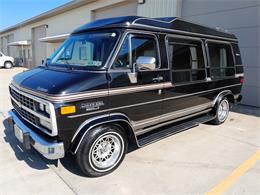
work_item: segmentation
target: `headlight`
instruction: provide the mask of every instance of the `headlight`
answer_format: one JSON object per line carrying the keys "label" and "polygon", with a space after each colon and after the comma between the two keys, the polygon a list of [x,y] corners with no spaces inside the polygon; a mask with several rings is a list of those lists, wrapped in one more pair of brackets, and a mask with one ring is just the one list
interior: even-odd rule
{"label": "headlight", "polygon": [[43,113],[45,110],[45,105],[41,103],[39,103],[39,108]]}
{"label": "headlight", "polygon": [[48,105],[41,103],[39,103],[39,107],[40,111],[48,114],[49,116],[50,112],[50,109]]}

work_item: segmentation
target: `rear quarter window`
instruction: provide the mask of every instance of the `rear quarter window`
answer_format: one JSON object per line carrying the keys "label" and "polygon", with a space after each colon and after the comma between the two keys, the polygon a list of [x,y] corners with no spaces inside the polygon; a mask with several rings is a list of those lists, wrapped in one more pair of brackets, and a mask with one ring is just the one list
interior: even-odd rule
{"label": "rear quarter window", "polygon": [[211,72],[211,77],[213,80],[218,79],[222,79],[226,77],[230,77],[235,75],[235,71],[233,54],[232,51],[231,46],[230,44],[214,42],[207,42],[208,52],[210,66]]}

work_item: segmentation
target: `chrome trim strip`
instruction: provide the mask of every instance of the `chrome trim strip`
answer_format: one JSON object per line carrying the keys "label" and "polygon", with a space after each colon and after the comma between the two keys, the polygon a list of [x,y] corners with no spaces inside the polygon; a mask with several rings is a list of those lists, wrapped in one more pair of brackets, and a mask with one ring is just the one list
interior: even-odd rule
{"label": "chrome trim strip", "polygon": [[136,132],[136,136],[138,136],[148,132],[157,128],[167,125],[183,120],[199,115],[207,113],[211,111],[211,109],[207,109],[200,112],[198,112],[185,116],[183,116],[183,117],[170,120],[166,121],[163,122],[158,124],[151,127],[146,128],[144,129],[140,129],[140,130]]}
{"label": "chrome trim strip", "polygon": [[234,35],[234,34],[228,31],[225,30],[227,29],[223,29],[219,30],[217,29],[218,27],[215,28],[207,26],[197,22],[187,20],[183,18],[177,18],[177,20],[178,20],[194,24],[204,27],[205,27],[209,29],[216,30],[214,31],[222,32],[223,34],[223,32],[227,34]]}
{"label": "chrome trim strip", "polygon": [[[132,127],[130,123],[126,120],[121,119],[118,119],[114,120],[106,121],[99,123],[95,124],[91,126],[85,131],[80,140],[75,150],[74,152],[73,150],[73,154],[75,154],[77,151],[81,143],[87,132],[95,127],[106,123],[111,122],[123,121],[129,124],[130,126],[131,127]],[[136,143],[138,143],[137,140],[135,133],[133,132],[135,136]]]}
{"label": "chrome trim strip", "polygon": [[105,112],[109,112],[122,109],[133,107],[138,106],[149,104],[160,102],[164,101],[161,98],[160,100],[156,100],[147,102],[140,103],[129,105],[123,106],[112,108],[107,109],[103,110],[96,111],[92,112],[86,113],[76,115],[66,116],[69,118],[78,118],[76,117],[91,115]]}
{"label": "chrome trim strip", "polygon": [[[47,95],[41,94],[36,92],[36,93],[30,90],[31,94],[37,95],[52,102],[58,103],[63,102],[86,99],[93,98],[102,97],[110,95],[118,95],[136,92],[140,92],[144,91],[160,89],[165,88],[170,88],[175,86],[170,82],[165,82],[167,83],[156,84],[152,84],[134,87],[125,87],[113,89],[108,90],[108,89],[98,91],[94,92],[95,91],[90,92],[86,92],[78,94],[74,94],[66,95],[62,96],[62,95],[57,96],[51,95]],[[240,85],[242,84],[233,84],[235,85],[231,85],[213,89],[185,95],[169,98],[163,99],[165,100],[174,99],[183,97],[190,96],[202,93],[226,88]],[[24,90],[24,88],[20,87],[20,89]],[[35,98],[37,97],[32,96]],[[158,100],[161,101],[163,100]]]}
{"label": "chrome trim strip", "polygon": [[[113,88],[109,90],[109,95],[118,95],[134,92],[138,92],[154,90],[159,89],[163,89],[164,87],[165,83],[158,83],[160,84],[151,84],[140,86],[135,87],[119,88],[113,89]],[[171,84],[170,82],[165,84],[167,84]]]}
{"label": "chrome trim strip", "polygon": [[[34,111],[30,110],[31,109],[26,108],[28,112],[32,113],[30,114],[35,114],[36,116],[46,120],[47,118],[48,120],[46,121],[50,121],[52,126],[52,130],[51,128],[52,133],[48,132],[49,131],[45,131],[43,132],[51,136],[55,136],[58,135],[57,123],[56,119],[56,115],[54,105],[50,102],[40,98],[34,96],[25,92],[24,92],[11,83],[9,86],[14,90],[23,95],[36,101],[41,103],[41,102],[48,105],[50,109],[50,119],[49,119],[42,115],[40,115]],[[38,128],[42,130],[44,130],[43,129],[37,126],[36,127]],[[10,97],[12,97],[11,94]]]}
{"label": "chrome trim strip", "polygon": [[210,103],[207,103],[196,106],[189,108],[183,109],[181,110],[168,113],[155,117],[143,120],[139,122],[139,121],[137,122],[133,121],[133,125],[134,129],[141,129],[146,127],[147,125],[145,124],[149,124],[149,126],[151,126],[158,123],[166,121],[171,120],[187,115],[201,110],[202,109],[206,109],[212,107],[214,107],[213,106],[212,102],[208,102]]}
{"label": "chrome trim strip", "polygon": [[[111,114],[106,114],[94,117],[91,118],[86,120],[79,126],[72,139],[71,142],[73,142],[79,132],[84,126],[92,121],[97,119],[109,117],[109,116],[122,115],[122,116],[127,118],[129,121],[130,123],[130,119],[125,114],[121,113],[113,113]],[[132,125],[131,126],[132,128]]]}
{"label": "chrome trim strip", "polygon": [[220,95],[224,93],[231,93],[232,95],[232,91],[230,90],[225,90],[221,92],[215,97],[215,99],[213,101],[213,105],[214,107]]}
{"label": "chrome trim strip", "polygon": [[141,24],[131,24],[134,26],[144,27],[152,29],[157,29],[166,31],[171,32],[182,34],[191,35],[203,37],[216,38],[218,39],[229,40],[236,42],[237,42],[237,39],[235,39],[224,37],[217,36],[204,34],[199,33],[195,33],[186,31],[171,29],[161,27],[157,27]]}
{"label": "chrome trim strip", "polygon": [[235,74],[236,79],[237,78],[240,77],[244,77],[244,73],[239,73],[241,74]]}
{"label": "chrome trim strip", "polygon": [[14,124],[16,124],[23,133],[29,133],[30,137],[33,141],[31,144],[38,152],[48,159],[53,159],[51,160],[62,158],[66,155],[65,154],[64,146],[63,142],[59,142],[53,143],[49,142],[41,137],[37,134],[31,129],[24,124],[16,115],[13,111],[9,111],[8,113],[14,122]]}
{"label": "chrome trim strip", "polygon": [[94,120],[101,118],[109,117],[109,114],[105,114],[105,115],[98,116],[88,119],[82,123],[81,124],[76,131],[72,138],[71,143],[72,143],[78,134],[81,129],[87,124]]}
{"label": "chrome trim strip", "polygon": [[150,18],[143,17],[139,18],[138,18],[133,21],[132,24],[134,24],[139,20],[149,20],[158,22],[167,23],[169,24],[178,19],[179,18],[174,18],[170,21],[169,22],[160,20],[154,18]]}
{"label": "chrome trim strip", "polygon": [[47,95],[41,94],[36,92],[36,93],[30,90],[31,93],[33,94],[41,97],[51,101],[52,102],[64,102],[76,100],[87,99],[91,98],[104,97],[110,95],[126,94],[129,93],[145,91],[160,89],[164,88],[164,84],[165,85],[167,86],[172,85],[169,81],[168,83],[163,83],[157,84],[159,83],[153,84],[141,85],[134,87],[125,87],[113,89],[108,90],[108,89],[101,90],[97,91],[92,91],[81,93],[65,95]]}
{"label": "chrome trim strip", "polygon": [[168,98],[163,99],[165,100],[178,99],[179,98],[191,96],[196,95],[203,93],[205,93],[217,90],[224,89],[230,87],[240,86],[242,84],[233,84],[235,85],[231,85],[217,88],[208,90],[206,90],[199,92],[189,94],[177,96],[178,97]]}
{"label": "chrome trim strip", "polygon": [[228,34],[233,35],[232,33],[228,31],[224,31],[224,32],[220,30],[218,30],[215,28],[209,27],[205,25],[195,22],[176,17],[174,18],[170,21],[169,22],[160,20],[154,18],[150,18],[142,17],[144,18],[139,18],[133,21],[132,24],[134,24],[137,22],[135,21],[142,20],[148,20],[155,21],[163,23],[167,23],[169,24],[176,20],[187,22],[189,23],[198,25],[202,27],[206,27],[206,28],[214,30],[220,32]]}
{"label": "chrome trim strip", "polygon": [[[84,116],[95,114],[106,112],[110,112],[116,110],[132,107],[144,105],[149,104],[160,102],[176,99],[191,96],[196,95],[213,91],[221,89],[225,89],[225,88],[237,86],[242,85],[240,84],[234,84],[236,85],[232,85],[219,88],[212,89],[194,93],[183,95],[167,98],[165,98],[157,100],[146,102],[139,103],[135,104],[129,105],[118,107],[102,110],[91,112],[81,114],[66,116],[69,118],[74,118]],[[167,86],[170,87],[172,86]]]}

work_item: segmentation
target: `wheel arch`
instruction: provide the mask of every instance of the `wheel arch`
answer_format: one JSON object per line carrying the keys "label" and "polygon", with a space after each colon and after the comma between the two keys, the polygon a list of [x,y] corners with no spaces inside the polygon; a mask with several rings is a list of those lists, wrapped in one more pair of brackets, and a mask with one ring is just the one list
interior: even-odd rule
{"label": "wheel arch", "polygon": [[7,61],[4,61],[4,64],[8,62],[10,62],[13,66],[13,62],[9,60],[5,60]]}
{"label": "wheel arch", "polygon": [[15,65],[14,64],[12,61],[8,60],[6,60],[5,62],[4,60],[3,66],[4,68],[8,68],[6,67],[6,63],[10,63],[11,65],[10,69],[11,68]]}
{"label": "wheel arch", "polygon": [[73,154],[76,154],[77,150],[83,139],[86,134],[93,129],[101,125],[106,125],[111,124],[116,125],[121,127],[122,129],[126,134],[129,143],[137,144],[136,138],[135,135],[134,130],[129,119],[126,115],[119,113],[112,113],[114,114],[109,114],[91,118],[83,122],[77,130],[73,137],[71,141],[71,145],[70,150]]}
{"label": "wheel arch", "polygon": [[235,99],[234,95],[231,90],[227,90],[220,92],[215,98],[213,104],[214,111],[216,111],[217,107],[222,99],[225,97],[227,98],[230,103],[235,103]]}

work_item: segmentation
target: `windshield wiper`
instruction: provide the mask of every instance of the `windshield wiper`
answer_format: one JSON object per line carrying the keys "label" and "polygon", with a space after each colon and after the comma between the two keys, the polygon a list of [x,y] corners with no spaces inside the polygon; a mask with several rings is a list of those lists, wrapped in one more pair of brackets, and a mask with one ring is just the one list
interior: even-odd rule
{"label": "windshield wiper", "polygon": [[66,64],[66,68],[69,70],[73,70],[73,68],[70,63],[69,63],[67,58],[61,58],[63,59],[59,59],[65,62]]}

